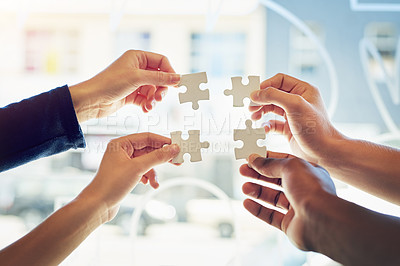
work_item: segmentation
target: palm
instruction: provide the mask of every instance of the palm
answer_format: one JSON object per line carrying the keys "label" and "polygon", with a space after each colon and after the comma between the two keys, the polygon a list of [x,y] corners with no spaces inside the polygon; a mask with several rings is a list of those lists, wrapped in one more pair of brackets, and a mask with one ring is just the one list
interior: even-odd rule
{"label": "palm", "polygon": [[305,228],[303,219],[302,218],[295,214],[294,208],[290,208],[286,214],[282,221],[282,229],[283,229],[285,233],[289,238],[299,249],[306,250],[305,245],[303,242],[304,228]]}
{"label": "palm", "polygon": [[291,150],[295,156],[299,157],[311,162],[316,163],[316,159],[312,155],[312,150],[307,148],[307,145],[305,145],[306,141],[301,138],[305,138],[301,135],[294,135],[291,130],[288,122],[285,122],[284,129],[285,134],[287,137]]}

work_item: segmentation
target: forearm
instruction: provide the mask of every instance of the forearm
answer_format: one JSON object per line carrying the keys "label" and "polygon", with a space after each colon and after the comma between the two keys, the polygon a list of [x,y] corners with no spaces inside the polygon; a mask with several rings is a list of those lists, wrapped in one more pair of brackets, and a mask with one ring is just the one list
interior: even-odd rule
{"label": "forearm", "polygon": [[308,228],[310,228],[307,233],[311,236],[312,250],[324,254],[337,261],[346,265],[400,265],[400,255],[398,251],[400,240],[400,220],[399,218],[377,213],[341,199],[333,195],[328,195],[322,200],[311,204],[307,210],[307,217],[309,217]]}
{"label": "forearm", "polygon": [[36,228],[19,240],[4,249],[0,251],[0,261],[5,265],[56,265],[63,261],[87,236],[105,221],[106,207],[98,204],[95,200],[88,198],[79,198],[78,198],[57,211]]}
{"label": "forearm", "polygon": [[319,163],[328,170],[331,176],[341,180],[351,185],[359,188],[369,193],[400,205],[400,150],[362,140],[357,140],[346,138],[333,141],[331,152],[327,158]]}

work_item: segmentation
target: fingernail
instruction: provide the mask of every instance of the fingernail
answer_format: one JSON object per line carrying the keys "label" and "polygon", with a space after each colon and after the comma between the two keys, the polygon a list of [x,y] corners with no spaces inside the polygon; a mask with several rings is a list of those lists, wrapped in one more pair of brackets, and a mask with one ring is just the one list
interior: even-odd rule
{"label": "fingernail", "polygon": [[178,145],[176,144],[172,144],[168,147],[170,147],[171,152],[175,154],[179,153],[180,149]]}
{"label": "fingernail", "polygon": [[248,195],[254,198],[257,198],[258,194],[254,191],[252,191],[248,193]]}
{"label": "fingernail", "polygon": [[251,163],[258,157],[259,157],[259,156],[255,154],[251,154],[248,158],[247,160],[250,164]]}
{"label": "fingernail", "polygon": [[177,74],[172,74],[171,77],[171,81],[174,83],[179,83],[181,79],[181,75]]}
{"label": "fingernail", "polygon": [[257,91],[255,91],[251,93],[251,99],[256,100],[260,98],[261,91],[259,90]]}

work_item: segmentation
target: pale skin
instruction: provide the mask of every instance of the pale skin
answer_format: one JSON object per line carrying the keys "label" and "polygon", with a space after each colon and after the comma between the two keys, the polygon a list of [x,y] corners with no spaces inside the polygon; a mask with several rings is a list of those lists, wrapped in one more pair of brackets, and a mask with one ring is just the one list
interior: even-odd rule
{"label": "pale skin", "polygon": [[243,187],[244,193],[279,207],[285,214],[264,207],[253,201],[247,199],[244,203],[245,208],[261,219],[285,232],[295,245],[300,249],[320,252],[346,265],[396,265],[400,263],[400,257],[397,251],[400,232],[400,219],[374,212],[338,198],[328,172],[334,177],[397,204],[400,204],[400,150],[364,141],[351,139],[343,135],[334,128],[329,120],[321,97],[318,90],[310,84],[286,75],[279,74],[261,83],[261,89],[250,96],[252,100],[262,106],[250,108],[253,119],[260,119],[265,113],[272,112],[282,116],[286,121],[269,120],[265,128],[266,132],[276,132],[286,136],[294,154],[302,160],[291,155],[268,151],[266,159],[253,154],[249,159],[249,163],[241,167],[240,171],[245,176],[259,179],[281,186],[281,191],[250,183],[246,183]]}
{"label": "pale skin", "polygon": [[169,161],[179,153],[179,148],[176,144],[170,145],[171,139],[150,133],[139,133],[115,139],[109,143],[96,176],[90,184],[71,202],[54,213],[36,228],[22,238],[0,251],[0,261],[6,265],[56,265],[60,263],[92,232],[101,225],[113,219],[118,211],[120,202],[137,184],[145,174],[154,175],[153,167]]}
{"label": "pale skin", "polygon": [[[142,111],[146,113],[152,110],[157,102],[161,101],[167,92],[169,86],[176,86],[180,81],[180,75],[176,74],[167,57],[162,55],[150,52],[135,50],[129,50],[104,70],[89,80],[80,83],[69,87],[71,96],[78,121],[82,123],[90,119],[104,117],[116,112],[123,106],[131,104],[141,107]],[[152,187],[157,188],[159,185],[155,174],[145,174],[141,181],[145,184],[150,183]]]}
{"label": "pale skin", "polygon": [[[124,137],[111,141],[108,145],[97,173],[93,180],[74,200],[51,215],[41,224],[22,238],[0,251],[0,265],[56,265],[63,261],[88,235],[98,227],[114,218],[118,211],[120,202],[139,182],[148,183],[156,189],[159,185],[154,166],[168,162],[179,153],[179,147],[171,144],[171,139],[150,133],[141,133]],[[93,78],[73,86],[69,87],[74,109],[80,123],[90,119],[103,117],[111,114],[127,104],[139,105],[144,112],[149,112],[154,106],[156,101],[161,101],[169,86],[177,85],[180,80],[180,75],[176,74],[166,57],[155,53],[131,50],[125,53],[107,68]]]}
{"label": "pale skin", "polygon": [[99,118],[107,116],[115,112],[127,104],[134,104],[140,106],[145,113],[153,109],[156,102],[161,101],[166,93],[169,86],[177,85],[180,80],[180,75],[176,74],[167,57],[159,54],[149,52],[133,50],[129,50],[104,70],[92,78],[76,85],[70,87],[70,91],[74,106],[79,122],[83,122],[93,118]]}

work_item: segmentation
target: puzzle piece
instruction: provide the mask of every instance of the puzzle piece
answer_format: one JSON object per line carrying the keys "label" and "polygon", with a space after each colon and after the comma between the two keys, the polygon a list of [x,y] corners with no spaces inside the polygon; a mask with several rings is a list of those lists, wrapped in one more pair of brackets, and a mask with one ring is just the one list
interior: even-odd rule
{"label": "puzzle piece", "polygon": [[235,148],[235,159],[245,159],[251,154],[255,153],[265,157],[266,151],[265,147],[261,147],[257,145],[257,139],[265,139],[266,136],[264,128],[260,128],[252,129],[252,120],[245,120],[246,129],[234,129],[234,141],[242,140],[243,144],[242,148]]}
{"label": "puzzle piece", "polygon": [[185,153],[189,153],[191,157],[191,162],[196,162],[202,160],[201,155],[201,148],[209,148],[209,142],[200,142],[200,130],[188,130],[189,136],[187,140],[183,140],[181,136],[182,132],[180,131],[170,132],[172,144],[176,144],[180,147],[180,151],[178,155],[172,160],[172,163],[183,163],[183,156]]}
{"label": "puzzle piece", "polygon": [[[243,101],[244,98],[250,98],[250,94],[254,91],[259,89],[260,87],[260,77],[258,76],[248,76],[249,82],[247,85],[242,85],[242,77],[233,77],[231,78],[232,82],[232,89],[230,90],[228,89],[223,92],[227,96],[232,95],[233,97],[233,106],[236,107],[242,107],[244,106]],[[249,106],[260,106],[251,101]]]}
{"label": "puzzle piece", "polygon": [[201,83],[208,83],[206,72],[201,72],[197,73],[182,75],[180,83],[179,82],[178,87],[185,86],[187,89],[185,93],[179,93],[179,99],[180,103],[192,102],[192,108],[196,111],[199,107],[198,101],[203,100],[209,100],[209,89],[201,90],[199,87]]}

